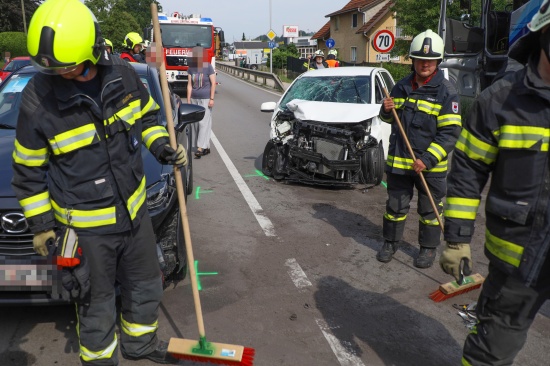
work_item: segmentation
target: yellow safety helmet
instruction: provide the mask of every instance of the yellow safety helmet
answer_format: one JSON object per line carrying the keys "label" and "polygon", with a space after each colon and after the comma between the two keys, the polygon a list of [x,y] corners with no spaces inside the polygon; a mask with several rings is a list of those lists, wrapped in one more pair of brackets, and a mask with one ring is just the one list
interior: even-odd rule
{"label": "yellow safety helmet", "polygon": [[39,71],[50,74],[61,74],[73,71],[79,64],[88,61],[94,64],[99,60],[103,41],[98,24],[95,17],[89,9],[79,0],[47,0],[38,7],[31,19],[28,31],[27,46],[33,64]]}
{"label": "yellow safety helmet", "polygon": [[409,57],[419,59],[435,60],[439,59],[442,60],[444,53],[444,43],[441,37],[430,29],[417,35],[413,40],[410,47]]}
{"label": "yellow safety helmet", "polygon": [[110,40],[105,38],[104,41],[105,41],[105,45],[109,47],[111,47],[111,49],[113,49],[113,45],[111,41]]}
{"label": "yellow safety helmet", "polygon": [[143,40],[141,36],[136,32],[129,32],[125,37],[123,44],[123,46],[127,48],[132,49],[137,45],[143,43]]}

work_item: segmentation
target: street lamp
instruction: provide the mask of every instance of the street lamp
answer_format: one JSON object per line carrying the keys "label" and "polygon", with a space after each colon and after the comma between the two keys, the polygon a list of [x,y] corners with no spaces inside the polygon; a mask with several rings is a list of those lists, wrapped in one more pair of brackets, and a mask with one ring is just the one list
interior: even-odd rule
{"label": "street lamp", "polygon": [[[270,28],[268,29],[272,30],[272,2],[273,1],[269,0],[269,8]],[[274,48],[271,48],[270,51],[270,73],[272,73],[272,56]]]}
{"label": "street lamp", "polygon": [[21,0],[22,15],[23,19],[24,31],[25,35],[27,35],[26,16],[25,13],[24,4],[24,0]]}

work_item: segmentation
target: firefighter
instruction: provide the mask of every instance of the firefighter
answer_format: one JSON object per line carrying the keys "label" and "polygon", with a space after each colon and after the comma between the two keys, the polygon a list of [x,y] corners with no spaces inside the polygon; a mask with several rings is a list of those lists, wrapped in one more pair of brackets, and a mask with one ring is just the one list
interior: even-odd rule
{"label": "firefighter", "polygon": [[[383,217],[383,234],[385,242],[377,254],[377,259],[382,262],[389,262],[396,251],[402,237],[415,186],[418,193],[418,202],[419,226],[418,239],[420,250],[414,261],[414,265],[419,268],[427,268],[432,265],[436,254],[436,249],[440,243],[440,229],[436,215],[440,215],[442,210],[442,200],[446,191],[447,156],[453,149],[461,129],[461,119],[459,107],[459,100],[455,87],[446,79],[438,66],[443,57],[444,45],[440,36],[430,30],[426,30],[415,37],[411,43],[409,56],[412,60],[413,73],[398,82],[391,91],[391,98],[384,98],[380,113],[381,120],[392,124],[386,169],[388,198],[386,204],[386,211]],[[392,112],[394,106],[399,117],[415,155],[410,157],[405,141],[400,133]],[[421,182],[421,171],[424,176],[439,212],[434,212],[430,199]]]}
{"label": "firefighter", "polygon": [[[167,343],[157,338],[158,312],[163,290],[154,234],[146,203],[146,185],[141,150],[142,142],[162,164],[186,164],[187,158],[183,146],[179,145],[176,151],[170,147],[166,129],[158,124],[159,107],[151,97],[131,65],[107,53],[99,26],[90,10],[80,0],[47,0],[38,7],[29,24],[27,46],[32,62],[39,71],[29,82],[23,93],[17,125],[13,164],[14,175],[12,185],[33,234],[33,247],[42,256],[53,255],[56,248],[49,243],[57,236],[53,229],[72,230],[78,237],[78,256],[86,259],[89,273],[80,273],[71,285],[80,284],[82,292],[89,281],[91,291],[89,296],[78,292],[78,286],[68,288],[63,278],[63,285],[76,302],[80,356],[82,365],[118,365],[118,341],[116,331],[115,282],[119,283],[121,304],[120,327],[120,344],[123,357],[130,359],[146,358],[159,363],[173,362],[166,352]],[[79,35],[80,42],[74,43],[75,34]]]}
{"label": "firefighter", "polygon": [[474,104],[457,143],[448,180],[448,194],[445,210],[445,233],[446,247],[440,256],[440,265],[445,272],[452,275],[459,281],[461,272],[465,275],[471,274],[473,264],[469,244],[474,233],[474,224],[482,193],[489,178],[491,179],[485,205],[486,229],[485,234],[485,254],[489,260],[489,271],[480,293],[476,308],[478,323],[464,342],[462,365],[511,365],[526,341],[528,331],[539,309],[550,296],[550,269],[549,242],[550,226],[548,144],[550,113],[550,0],[544,0],[528,25],[529,32],[512,47],[508,56],[526,66],[518,71],[508,73],[481,93]]}
{"label": "firefighter", "polygon": [[303,66],[306,72],[307,71],[311,70],[327,68],[329,67],[325,60],[323,59],[325,58],[324,53],[322,50],[318,50],[312,55],[312,59],[310,62],[306,61]]}
{"label": "firefighter", "polygon": [[143,45],[143,39],[138,33],[134,32],[129,32],[125,37],[123,44],[122,44],[125,49],[121,54],[120,58],[127,60],[129,62],[134,62],[145,63],[145,58],[142,53]]}
{"label": "firefighter", "polygon": [[334,67],[339,67],[340,65],[339,61],[335,58],[337,58],[337,51],[335,50],[330,50],[328,53],[328,54],[326,62],[327,63],[329,67],[333,68]]}
{"label": "firefighter", "polygon": [[108,39],[105,38],[104,40],[105,44],[105,49],[110,53],[108,54],[113,54],[113,46],[112,42]]}

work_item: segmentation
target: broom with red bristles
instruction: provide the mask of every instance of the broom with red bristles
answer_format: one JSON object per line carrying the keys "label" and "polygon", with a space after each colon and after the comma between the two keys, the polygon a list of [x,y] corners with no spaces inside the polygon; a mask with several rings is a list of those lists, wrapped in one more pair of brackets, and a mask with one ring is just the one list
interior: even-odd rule
{"label": "broom with red bristles", "polygon": [[[461,275],[460,280],[460,284],[454,281],[443,284],[441,284],[437,290],[431,293],[429,297],[436,302],[440,302],[452,297],[471,291],[480,287],[484,280],[484,278],[479,274],[475,274],[470,276],[465,276]],[[441,231],[444,232],[444,227],[434,201],[424,176],[422,172],[418,172],[425,190],[436,215]],[[414,161],[416,161],[416,157],[407,137],[395,108],[392,108],[393,116],[396,122],[406,145],[409,153]],[[384,91],[387,98],[390,98],[390,95],[385,87]]]}
{"label": "broom with red bristles", "polygon": [[[238,345],[208,342],[206,337],[194,262],[184,191],[183,182],[179,167],[174,166],[174,174],[176,181],[177,192],[187,254],[188,265],[200,339],[196,341],[185,339],[171,338],[168,347],[168,352],[177,358],[199,362],[206,362],[216,364],[247,366],[252,366],[255,352],[253,348],[249,348]],[[158,16],[157,4],[152,1],[151,6],[156,54],[151,56],[155,58],[154,62],[159,69],[164,105],[166,111],[167,129],[170,139],[170,144],[173,149],[178,150],[172,117],[168,84],[166,77],[166,69],[162,52],[162,42]]]}

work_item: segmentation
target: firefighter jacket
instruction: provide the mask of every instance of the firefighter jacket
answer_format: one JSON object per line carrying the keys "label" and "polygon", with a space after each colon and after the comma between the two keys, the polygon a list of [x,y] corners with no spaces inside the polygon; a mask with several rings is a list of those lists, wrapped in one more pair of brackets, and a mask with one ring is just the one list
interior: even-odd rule
{"label": "firefighter jacket", "polygon": [[[308,62],[307,60],[303,63],[302,68],[304,71],[308,71],[318,69],[315,59],[311,60],[313,61]],[[329,68],[329,66],[326,61],[323,61],[322,63],[324,67],[325,68]]]}
{"label": "firefighter jacket", "polygon": [[[417,159],[421,159],[427,168],[423,173],[430,176],[445,176],[447,171],[448,155],[453,149],[461,129],[461,119],[458,96],[455,88],[449,81],[444,78],[443,72],[438,71],[428,82],[415,90],[413,90],[412,83],[414,76],[414,72],[397,83],[391,91],[397,113]],[[394,121],[393,112],[385,113],[382,106],[380,114],[381,120],[392,124],[387,161],[386,172],[397,174],[415,175],[413,168],[414,159],[410,154],[397,125]]]}
{"label": "firefighter jacket", "polygon": [[152,152],[168,143],[168,134],[165,128],[157,124],[158,105],[149,94],[131,65],[117,57],[112,57],[109,65],[98,65],[98,75],[101,79],[101,106],[88,96],[79,91],[72,82],[59,76],[51,76],[38,73],[29,82],[23,92],[17,127],[13,163],[14,175],[12,185],[33,233],[51,229],[58,225],[71,225],[79,234],[98,235],[123,232],[138,226],[142,217],[146,212],[146,184],[141,153],[141,142]]}
{"label": "firefighter jacket", "polygon": [[333,59],[329,59],[325,61],[327,63],[328,67],[332,68],[335,67],[339,67],[339,62],[337,60]]}
{"label": "firefighter jacket", "polygon": [[492,175],[485,206],[486,219],[485,252],[491,263],[503,271],[522,280],[528,285],[537,278],[550,246],[549,200],[550,196],[549,154],[550,118],[550,89],[542,81],[536,72],[537,62],[530,60],[527,68],[508,74],[484,91],[476,100],[458,140],[452,161],[452,168],[448,178],[448,192],[445,211],[445,240],[451,242],[470,243],[474,230],[474,223],[480,203],[481,194],[488,179]]}
{"label": "firefighter jacket", "polygon": [[142,54],[133,54],[129,52],[125,51],[120,54],[120,58],[130,62],[144,63],[145,61]]}

